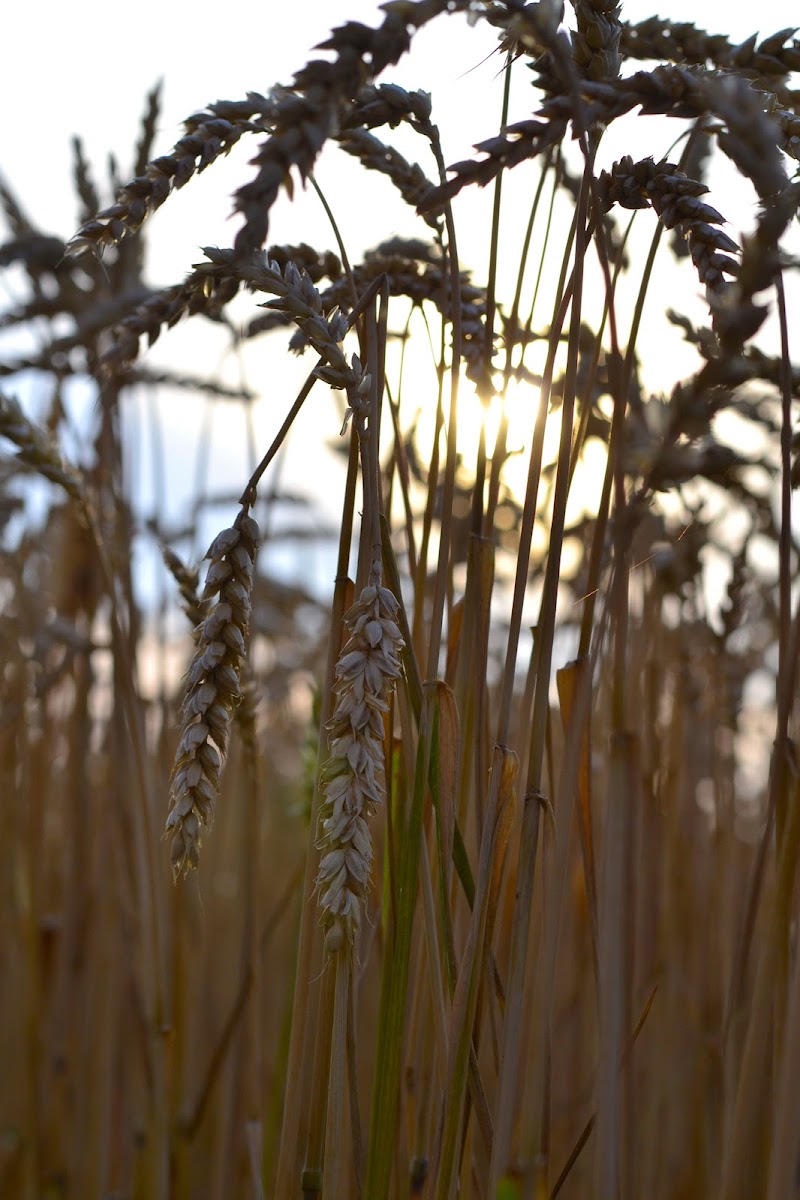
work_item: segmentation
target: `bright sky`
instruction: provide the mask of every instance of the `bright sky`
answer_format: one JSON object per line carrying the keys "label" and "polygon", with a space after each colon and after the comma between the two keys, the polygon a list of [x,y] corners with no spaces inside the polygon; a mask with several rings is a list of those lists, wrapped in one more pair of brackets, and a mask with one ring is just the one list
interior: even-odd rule
{"label": "bright sky", "polygon": [[[349,18],[376,24],[379,6],[371,0],[301,0],[292,4],[230,0],[226,3],[139,0],[133,7],[76,5],[53,0],[12,5],[4,15],[6,53],[0,80],[0,104],[5,115],[0,153],[0,169],[30,213],[46,230],[65,237],[76,225],[76,204],[71,185],[70,136],[79,131],[102,180],[108,153],[114,151],[126,178],[146,92],[162,77],[165,91],[155,153],[166,153],[182,133],[181,119],[218,98],[239,99],[249,90],[266,91],[274,82],[287,82],[333,25]],[[499,58],[484,61],[496,45],[495,33],[484,24],[470,30],[464,17],[440,19],[416,38],[410,55],[382,78],[433,92],[434,116],[441,124],[448,163],[467,156],[473,142],[496,133],[500,103]],[[229,221],[231,191],[251,176],[247,161],[256,143],[246,142],[170,199],[151,222],[151,281],[163,285],[181,280],[205,243],[230,244],[237,227]],[[352,257],[395,232],[425,236],[425,229],[410,215],[361,194],[359,172],[333,148],[321,160],[316,176],[331,202]],[[662,6],[675,21],[701,18],[705,29],[742,39],[758,28],[763,36],[791,23],[796,7],[782,0],[764,0],[756,7],[719,0],[672,0]],[[298,488],[312,476],[323,491],[339,487],[340,464],[308,451],[339,431],[335,409],[320,399],[301,423],[285,466],[285,481]],[[168,508],[182,517],[193,486],[189,446],[199,426],[197,399],[176,396],[162,412],[169,464]],[[259,358],[245,362],[248,385],[265,394],[254,415],[257,450],[262,454],[309,364],[294,362],[280,378],[259,377]],[[243,422],[228,410],[211,415],[213,490],[240,488],[247,468]],[[240,371],[212,337],[199,340],[193,322],[165,334],[149,361],[192,361],[194,370]],[[270,241],[306,240],[320,247],[333,244],[327,223],[314,196],[302,193],[293,209],[284,199],[276,207]],[[457,212],[460,255],[482,281],[488,246],[487,194],[464,197]],[[142,496],[152,497],[153,471],[147,408],[144,404],[130,418],[137,433],[138,459],[132,463]],[[639,155],[662,155],[675,131],[640,120],[624,149]],[[508,262],[515,264],[514,246],[527,213],[510,191],[510,205],[504,220]],[[528,72],[516,72],[513,119],[530,115]],[[635,21],[656,12],[647,0],[629,0],[622,14]],[[168,447],[181,446],[180,462]],[[738,221],[748,223],[747,203]],[[520,188],[528,187],[520,168]]]}
{"label": "bright sky", "polygon": [[[373,0],[302,0],[289,6],[272,0],[256,5],[250,0],[175,2],[139,0],[133,10],[111,5],[92,8],[51,0],[13,5],[3,14],[7,51],[0,80],[0,104],[7,115],[0,144],[0,169],[16,183],[33,215],[60,232],[64,228],[65,192],[70,170],[69,138],[80,131],[91,157],[100,163],[111,150],[123,158],[136,132],[145,94],[160,77],[165,81],[159,152],[164,153],[181,134],[181,118],[219,98],[234,99],[288,80],[333,25],[349,18],[377,24],[380,6]],[[431,90],[451,160],[467,153],[473,139],[495,130],[498,102],[490,99],[499,95],[496,59],[481,61],[497,45],[493,31],[482,23],[470,30],[464,17],[437,20],[414,40],[412,53],[386,75],[407,87]],[[756,7],[719,0],[671,0],[661,6],[673,20],[697,20],[708,30],[742,39],[759,29],[763,36],[791,23],[797,8],[786,0],[764,0]],[[188,205],[181,215],[186,245],[175,245],[175,266],[182,270],[186,246],[197,246]],[[648,0],[627,0],[622,15],[634,22],[660,10]],[[219,193],[242,179],[239,167],[223,180],[225,164],[217,164],[210,173],[219,176]],[[206,213],[197,212],[200,229],[208,237]]]}

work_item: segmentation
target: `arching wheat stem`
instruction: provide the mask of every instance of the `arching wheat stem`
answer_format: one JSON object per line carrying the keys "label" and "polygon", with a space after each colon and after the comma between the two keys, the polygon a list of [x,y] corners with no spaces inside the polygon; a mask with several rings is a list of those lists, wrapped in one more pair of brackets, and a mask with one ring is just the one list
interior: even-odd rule
{"label": "arching wheat stem", "polygon": [[367,819],[384,800],[384,719],[389,710],[389,698],[401,670],[399,654],[404,644],[396,619],[400,605],[392,593],[381,585],[381,564],[377,525],[379,501],[375,459],[375,414],[370,402],[372,379],[354,354],[349,363],[340,346],[347,328],[345,318],[336,311],[326,318],[320,296],[310,279],[290,262],[282,272],[276,263],[267,262],[259,272],[259,286],[279,296],[268,304],[291,317],[326,363],[315,372],[323,381],[346,392],[348,403],[345,425],[352,416],[357,430],[361,452],[364,499],[363,535],[370,553],[369,582],[343,619],[350,635],[337,664],[334,689],[338,698],[329,728],[330,756],[323,768],[324,799],[320,811],[320,863],[316,884],[329,952],[356,941],[374,853]]}

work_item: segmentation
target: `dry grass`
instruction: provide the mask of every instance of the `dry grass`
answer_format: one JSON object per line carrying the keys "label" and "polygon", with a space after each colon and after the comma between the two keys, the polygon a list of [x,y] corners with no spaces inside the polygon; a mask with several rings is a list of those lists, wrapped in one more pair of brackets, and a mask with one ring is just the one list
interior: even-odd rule
{"label": "dry grass", "polygon": [[[131,178],[106,205],[77,141],[74,179],[85,223],[67,243],[37,231],[7,184],[1,265],[22,269],[27,293],[1,316],[3,330],[38,330],[37,349],[2,361],[1,833],[0,1195],[22,1199],[232,1200],[239,1197],[668,1200],[784,1200],[800,1193],[800,962],[796,937],[800,796],[795,740],[800,618],[793,511],[800,369],[792,364],[785,287],[798,198],[800,44],[789,30],[741,44],[657,17],[631,26],[614,2],[575,0],[565,35],[559,5],[391,0],[375,29],[344,23],[287,86],[193,114],[172,153],[153,158],[159,92],[149,97]],[[249,408],[252,390],[145,365],[142,342],[196,316],[235,331],[238,347],[266,340],[277,362],[287,346],[316,358],[297,398],[269,396],[287,415],[211,545],[204,579],[192,561],[209,489],[201,479],[187,529],[143,517],[132,505],[121,416],[132,384],[171,385]],[[464,20],[496,30],[506,75],[534,72],[530,112],[513,114],[507,87],[501,129],[447,169],[429,95],[382,80],[427,23]],[[323,500],[337,540],[331,597],[292,587],[256,555],[277,541],[272,509],[283,497],[275,462],[308,395],[328,386],[343,394],[344,490]],[[394,237],[355,259],[332,221],[334,247],[265,246],[278,193],[309,181],[328,142],[359,163],[366,203],[393,190],[419,217],[419,240]],[[151,213],[245,136],[256,154],[234,203],[243,221],[232,248],[208,248],[180,284],[154,291],[144,280],[143,236]],[[459,203],[473,185],[490,186],[489,271],[479,284],[458,260]],[[649,393],[647,355],[669,320],[696,352],[696,370]],[[604,155],[612,125],[669,117],[662,160]],[[731,231],[713,186],[723,154],[757,206],[751,229]],[[73,462],[69,384],[90,380],[96,404],[87,453]],[[514,488],[513,389],[529,395],[525,482]],[[135,554],[146,543],[164,552],[161,601],[139,589]],[[458,438],[472,390],[499,425],[493,443],[485,420],[468,459]],[[530,222],[512,242],[502,223],[522,163]],[[667,229],[676,254],[667,306],[651,284]],[[38,421],[24,403],[26,371],[42,381]],[[433,359],[426,395],[405,377]],[[704,315],[676,312],[703,287]]]}

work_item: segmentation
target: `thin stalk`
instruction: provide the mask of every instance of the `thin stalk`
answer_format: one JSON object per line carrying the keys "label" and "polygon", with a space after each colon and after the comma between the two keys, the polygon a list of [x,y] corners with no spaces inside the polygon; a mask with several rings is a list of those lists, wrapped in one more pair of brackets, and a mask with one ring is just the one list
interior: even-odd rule
{"label": "thin stalk", "polygon": [[[450,272],[451,317],[453,330],[453,344],[450,371],[450,398],[447,434],[447,449],[441,513],[439,550],[430,623],[426,672],[426,680],[433,680],[437,675],[447,584],[457,453],[457,421],[461,358],[461,293],[456,233],[451,204],[444,209],[448,239],[448,256]],[[442,184],[446,181],[446,169],[437,132],[432,142]]]}
{"label": "thin stalk", "polygon": [[432,1174],[435,1184],[435,1200],[449,1200],[456,1183],[458,1162],[458,1148],[463,1132],[463,1113],[469,1069],[473,1048],[473,1032],[484,962],[485,942],[498,840],[498,820],[503,806],[509,802],[516,776],[518,761],[514,752],[496,747],[487,800],[485,833],[481,842],[475,901],[468,935],[453,999],[448,1046],[448,1079],[445,1091],[442,1139]]}
{"label": "thin stalk", "polygon": [[792,625],[788,625],[788,610],[785,606],[791,602],[791,416],[792,382],[785,300],[781,275],[776,285],[782,349],[781,376],[782,408],[781,443],[781,508],[779,602],[779,667],[777,681],[777,704],[776,731],[770,768],[766,825],[760,841],[753,870],[747,891],[743,922],[734,953],[726,997],[722,1039],[727,1041],[742,991],[773,832],[779,813],[785,813],[791,774],[789,763],[793,753],[788,730],[795,692],[798,662],[800,658],[800,598],[797,604]]}
{"label": "thin stalk", "polygon": [[87,497],[82,492],[79,502],[83,518],[93,540],[110,603],[110,615],[117,672],[128,732],[133,746],[133,754],[139,792],[138,812],[133,819],[139,862],[144,864],[138,879],[138,899],[141,917],[149,934],[147,953],[143,956],[147,991],[149,1050],[152,1055],[151,1067],[154,1077],[151,1098],[153,1106],[151,1136],[152,1150],[148,1152],[149,1182],[154,1197],[166,1197],[168,1184],[168,1135],[166,1073],[164,1033],[168,1026],[164,974],[162,894],[156,878],[155,854],[158,843],[152,825],[152,815],[155,811],[150,776],[145,764],[149,762],[133,665],[129,652],[129,642],[122,630],[114,575],[96,516]]}
{"label": "thin stalk", "polygon": [[532,538],[538,502],[538,493],[542,464],[545,430],[559,338],[573,294],[574,273],[566,284],[567,273],[577,220],[573,220],[571,234],[564,252],[560,277],[555,298],[546,365],[544,370],[530,453],[513,595],[500,697],[496,736],[497,744],[507,744],[523,608],[527,588]]}
{"label": "thin stalk", "polygon": [[[304,1177],[306,1190],[311,1196],[319,1176],[319,1164],[325,1163],[325,1174],[330,1169],[334,1182],[330,1189],[336,1195],[341,1165],[341,1107],[344,1096],[344,1066],[347,1054],[347,996],[342,994],[344,959],[341,945],[329,948],[327,940],[325,945],[326,969],[335,973],[336,988],[323,987],[318,1014],[310,1124]],[[363,503],[357,584],[359,594],[367,585],[378,587],[381,583],[382,569],[380,481],[378,465],[378,334],[374,310],[370,306],[365,315],[366,328],[361,331],[362,347],[366,348],[366,363],[371,382],[368,412],[364,412],[357,397],[349,396],[360,454]],[[323,1141],[323,1129],[335,1129],[335,1141]],[[337,1112],[331,1114],[331,1100]]]}
{"label": "thin stalk", "polygon": [[[546,729],[548,720],[550,675],[561,551],[569,481],[574,401],[579,347],[583,273],[591,159],[587,163],[575,218],[575,257],[571,288],[572,302],[567,366],[563,396],[561,433],[549,548],[536,642],[536,679],[523,812],[518,873],[525,882],[518,888],[512,926],[512,943],[495,1134],[491,1170],[491,1187],[496,1187],[509,1158],[519,1066],[519,1048],[533,881],[536,860]],[[528,1125],[537,1140],[543,1130],[549,1018],[546,1014],[533,1034],[545,1039],[539,1055],[533,1058],[537,1084]],[[548,361],[542,388],[542,400],[545,416],[560,326],[558,310],[551,327]],[[545,421],[541,420],[541,433],[537,426],[532,449],[529,483],[538,484],[540,462],[533,463],[538,434],[538,455],[540,460]],[[507,726],[510,701],[505,695],[501,715]],[[526,494],[526,510],[531,498]],[[535,511],[535,499],[529,507]]]}
{"label": "thin stalk", "polygon": [[412,641],[415,657],[423,661],[423,628],[425,613],[425,602],[428,567],[428,554],[440,473],[440,454],[439,441],[444,423],[445,327],[442,321],[440,357],[437,366],[437,389],[434,428],[428,473],[428,486],[422,524],[422,529],[414,590],[415,603],[413,616]]}
{"label": "thin stalk", "polygon": [[[484,412],[484,418],[481,423],[473,492],[472,532],[477,535],[481,533],[486,467],[486,428],[485,415],[493,394],[492,371],[494,348],[494,330],[498,255],[503,177],[504,173],[501,169],[495,177],[486,298],[484,364],[478,391]],[[511,78],[512,54],[508,52],[506,60],[500,129],[500,137],[505,134],[508,122]]]}
{"label": "thin stalk", "polygon": [[[491,462],[491,470],[486,509],[484,514],[483,533],[485,537],[491,536],[499,495],[501,471],[505,460],[508,428],[505,400],[513,369],[513,354],[518,327],[521,294],[534,226],[546,178],[552,163],[552,153],[548,155],[541,172],[531,208],[521,251],[515,292],[507,325],[508,334],[502,384],[503,410]],[[557,184],[555,179],[547,225],[541,253],[529,320],[532,324],[533,312],[542,276],[552,219],[553,205]],[[522,347],[521,362],[524,357],[525,346]]]}
{"label": "thin stalk", "polygon": [[[615,399],[614,414],[609,440],[607,464],[589,557],[586,594],[582,616],[578,657],[582,658],[588,655],[605,548],[605,537],[608,523],[612,486],[617,468],[618,447],[624,425],[624,411],[629,394],[636,358],[636,345],[656,256],[664,230],[663,223],[659,220],[654,231],[641,279],[628,338],[625,358],[620,378],[616,379],[613,374],[620,360],[616,327],[614,300],[620,263],[616,266],[613,278],[610,273],[602,227],[600,223],[597,246],[598,254],[606,282],[606,310],[610,319],[611,353],[609,365],[610,382]],[[683,168],[699,134],[700,125],[695,125],[679,163],[679,168]],[[625,235],[626,242],[636,216],[635,212],[628,224]]]}
{"label": "thin stalk", "polygon": [[[409,468],[400,424],[399,401],[394,403],[387,383],[386,391],[392,422],[394,436],[393,445],[393,461],[399,481],[405,521],[404,530],[407,541],[408,573],[411,579],[415,581],[417,574],[417,556],[413,524],[414,518],[411,502]],[[387,497],[387,514],[391,516],[391,497]],[[422,602],[421,596],[418,602]]]}
{"label": "thin stalk", "polygon": [[[323,1187],[327,1124],[330,1119],[330,1072],[333,1052],[337,1051],[334,1042],[334,1022],[337,1003],[337,963],[341,955],[337,955],[335,959],[329,956],[324,966],[322,985],[320,989],[314,1053],[314,1061],[308,1134],[305,1158],[301,1179],[303,1200],[313,1200],[323,1194]],[[334,1107],[340,1108],[343,1093],[340,1092]],[[331,1149],[334,1157],[340,1152],[337,1144]]]}
{"label": "thin stalk", "polygon": [[336,1200],[340,1195],[341,1180],[345,1169],[343,1140],[346,1097],[345,1077],[347,1068],[347,1028],[350,986],[352,978],[353,960],[350,946],[335,955],[334,962],[329,964],[335,978],[331,1057],[328,1087],[327,1122],[324,1182],[325,1194],[332,1200]]}
{"label": "thin stalk", "polygon": [[354,277],[346,247],[331,207],[323,191],[317,183],[314,173],[310,171],[308,178],[330,222],[340,253],[344,270],[350,287],[352,304],[357,307],[359,299]]}
{"label": "thin stalk", "polygon": [[[309,846],[303,888],[303,904],[298,949],[292,1021],[286,1072],[286,1087],[276,1181],[275,1194],[289,1196],[294,1192],[293,1178],[298,1148],[301,1112],[307,1083],[303,1068],[314,971],[313,962],[316,944],[319,936],[315,886],[319,855],[316,846],[321,789],[317,780],[312,799]],[[345,488],[325,679],[322,695],[317,762],[322,762],[327,744],[326,726],[333,712],[333,682],[341,645],[342,619],[347,606],[348,568],[358,469],[358,446],[357,435],[354,429],[351,436],[347,478]]]}
{"label": "thin stalk", "polygon": [[626,1086],[627,1072],[623,1063],[624,1035],[630,1024],[630,906],[633,844],[633,823],[639,800],[638,738],[615,730],[612,735],[606,815],[606,852],[601,910],[599,1056],[597,1090],[598,1124],[594,1179],[597,1196],[618,1196],[625,1178],[621,1131],[625,1128]]}
{"label": "thin stalk", "polygon": [[[317,379],[316,368],[324,363],[324,359],[320,358],[314,369],[308,375],[305,382],[267,452],[252,474],[239,500],[239,504],[250,506],[254,505],[257,487],[263,475],[281,447],[300,409]],[[383,285],[383,277],[378,277],[365,290],[346,320],[348,329],[352,328],[356,321],[367,308]]]}
{"label": "thin stalk", "polygon": [[[792,370],[783,272],[778,272],[775,285],[781,344],[780,386],[781,390],[781,429],[780,442],[781,464],[781,511],[779,537],[779,638],[778,680],[782,681],[788,675],[792,680],[797,663],[790,661],[791,646],[792,604],[791,596],[792,578],[792,494],[791,467],[792,435]],[[783,686],[779,683],[777,689],[778,715],[775,741],[782,744],[788,737],[788,729],[794,691],[790,684]],[[780,851],[784,822],[786,817],[785,806],[779,804],[776,810],[776,830],[778,851]]]}
{"label": "thin stalk", "polygon": [[358,1088],[358,1063],[356,1029],[357,1025],[356,1009],[357,1003],[357,992],[351,964],[350,972],[349,991],[350,1003],[348,1007],[346,1039],[347,1055],[348,1091],[350,1105],[352,1158],[358,1200],[363,1200],[363,1141],[361,1127],[360,1106]]}
{"label": "thin stalk", "polygon": [[412,806],[403,842],[405,850],[398,864],[399,878],[397,886],[398,912],[396,935],[393,945],[387,947],[382,974],[375,1075],[365,1191],[370,1200],[385,1200],[389,1194],[390,1178],[396,1135],[398,1101],[403,1048],[410,955],[423,825],[424,802],[431,755],[434,693],[432,684],[424,685],[418,740]]}

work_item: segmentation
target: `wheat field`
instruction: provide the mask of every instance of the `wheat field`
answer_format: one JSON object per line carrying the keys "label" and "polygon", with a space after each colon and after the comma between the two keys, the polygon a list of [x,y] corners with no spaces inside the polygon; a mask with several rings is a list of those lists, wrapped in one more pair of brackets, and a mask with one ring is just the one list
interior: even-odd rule
{"label": "wheat field", "polygon": [[[800,956],[796,940],[800,789],[795,738],[800,609],[796,584],[800,369],[791,350],[800,198],[800,44],[792,28],[739,41],[675,19],[630,20],[613,0],[388,0],[370,25],[333,16],[330,36],[267,92],[246,91],[189,115],[174,146],[158,154],[161,88],[149,92],[135,143],[105,173],[74,139],[72,181],[81,223],[51,235],[27,214],[24,181],[2,176],[0,412],[0,680],[0,1197],[4,1200],[413,1200],[787,1200],[800,1194]],[[491,46],[492,134],[452,162],[429,78],[416,91],[393,80],[432,28]],[[239,170],[230,245],[206,245],[170,286],[156,286],[146,243],[152,222],[231,155]],[[214,475],[220,427],[244,448],[235,485]],[[300,216],[313,204],[324,238],[311,246]],[[354,245],[355,229],[386,222],[375,245]],[[224,371],[206,370],[203,345],[224,347]],[[348,185],[332,199],[326,184],[335,161]],[[459,245],[484,247],[473,264]]]}

